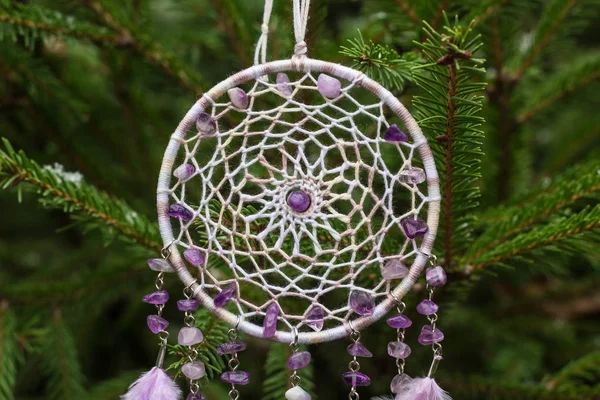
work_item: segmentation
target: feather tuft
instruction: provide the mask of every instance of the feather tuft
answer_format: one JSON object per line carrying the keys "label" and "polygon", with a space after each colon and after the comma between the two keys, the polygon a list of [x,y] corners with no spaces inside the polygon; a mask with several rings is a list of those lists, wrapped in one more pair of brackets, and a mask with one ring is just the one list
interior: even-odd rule
{"label": "feather tuft", "polygon": [[414,378],[410,384],[410,388],[405,393],[399,394],[395,397],[395,400],[452,400],[451,396],[447,392],[440,388],[436,381],[432,378],[428,377],[422,378]]}
{"label": "feather tuft", "polygon": [[152,370],[141,375],[140,378],[130,385],[127,393],[121,396],[121,400],[177,400],[181,399],[182,393],[181,391],[172,379],[167,375],[165,371],[155,366]]}

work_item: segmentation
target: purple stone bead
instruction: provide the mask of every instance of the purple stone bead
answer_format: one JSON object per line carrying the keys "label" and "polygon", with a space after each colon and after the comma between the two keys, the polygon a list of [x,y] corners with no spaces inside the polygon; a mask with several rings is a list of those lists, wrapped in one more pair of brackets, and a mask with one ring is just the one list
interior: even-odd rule
{"label": "purple stone bead", "polygon": [[418,342],[423,345],[431,345],[435,343],[438,343],[444,340],[444,335],[442,331],[437,328],[433,330],[431,325],[424,325],[418,337]]}
{"label": "purple stone bead", "polygon": [[342,379],[345,384],[353,386],[369,386],[371,381],[370,377],[365,374],[360,372],[355,372],[349,371],[342,374]]}
{"label": "purple stone bead", "polygon": [[182,181],[186,181],[191,178],[194,174],[196,169],[194,165],[185,163],[187,164],[183,164],[174,170],[173,175]]}
{"label": "purple stone bead", "polygon": [[381,271],[382,277],[386,280],[400,279],[405,277],[409,274],[409,269],[404,265],[400,259],[390,259],[385,264],[381,265]]}
{"label": "purple stone bead", "polygon": [[423,169],[415,167],[410,167],[400,172],[400,181],[407,184],[415,184],[413,185],[419,184],[423,182],[427,179],[425,171]]}
{"label": "purple stone bead", "polygon": [[147,318],[147,324],[150,330],[155,334],[157,334],[167,328],[169,324],[169,322],[163,318],[157,315],[149,315]]}
{"label": "purple stone bead", "polygon": [[205,262],[206,261],[205,256],[200,250],[192,248],[188,249],[186,249],[183,254],[185,259],[191,264],[196,267],[201,267]]}
{"label": "purple stone bead", "polygon": [[201,330],[195,327],[184,327],[180,329],[178,336],[178,344],[184,346],[193,346],[203,342],[204,338]]}
{"label": "purple stone bead", "polygon": [[186,398],[186,400],[208,400],[205,394],[201,392],[196,392],[198,393],[190,393]]}
{"label": "purple stone bead", "polygon": [[411,326],[412,322],[408,317],[403,314],[398,314],[396,315],[391,317],[386,321],[388,325],[389,326],[396,329],[405,329]]}
{"label": "purple stone bead", "polygon": [[151,270],[159,272],[165,272],[170,273],[175,272],[175,270],[168,261],[162,258],[155,258],[151,259],[147,260],[149,266]]}
{"label": "purple stone bead", "polygon": [[196,127],[201,135],[207,136],[214,135],[217,131],[217,123],[209,114],[205,112],[201,112],[198,116],[196,123]]}
{"label": "purple stone bead", "polygon": [[401,225],[406,236],[410,239],[414,239],[419,236],[423,236],[427,233],[428,229],[426,222],[419,218],[415,219],[412,217],[408,217],[401,220]]}
{"label": "purple stone bead", "polygon": [[167,303],[169,296],[168,292],[165,290],[160,290],[143,296],[142,301],[145,303],[157,305],[161,305]]}
{"label": "purple stone bead", "polygon": [[221,376],[221,381],[231,384],[240,385],[245,385],[249,384],[250,380],[250,375],[248,372],[236,370],[237,371],[230,371],[224,372]]}
{"label": "purple stone bead", "polygon": [[406,374],[402,373],[395,376],[392,381],[390,386],[391,388],[391,392],[397,395],[400,394],[405,394],[411,390],[411,386],[412,378]]}
{"label": "purple stone bead", "polygon": [[359,342],[358,342],[350,344],[347,348],[347,352],[351,355],[357,357],[367,358],[371,358],[373,355],[366,347]]}
{"label": "purple stone bead", "polygon": [[355,290],[351,292],[349,301],[350,307],[353,311],[359,315],[364,316],[369,316],[373,314],[375,309],[375,303],[371,295],[364,291],[359,290]]}
{"label": "purple stone bead", "polygon": [[244,351],[247,347],[246,343],[242,341],[232,341],[234,342],[229,342],[222,344],[221,345],[217,347],[217,354],[220,355],[226,355],[237,353]]}
{"label": "purple stone bead", "polygon": [[311,360],[311,354],[306,351],[298,352],[293,354],[288,358],[287,363],[287,368],[291,370],[297,370],[305,368],[310,364]]}
{"label": "purple stone bead", "polygon": [[312,399],[311,395],[299,386],[295,386],[288,390],[285,394],[285,399],[288,400],[310,400]]}
{"label": "purple stone bead", "polygon": [[227,93],[230,99],[233,106],[239,109],[246,109],[249,104],[249,99],[246,93],[242,88],[235,88],[229,89]]}
{"label": "purple stone bead", "polygon": [[425,300],[421,301],[417,306],[416,309],[419,314],[428,316],[433,314],[437,312],[439,308],[437,304],[430,300]]}
{"label": "purple stone bead", "polygon": [[217,307],[222,307],[232,300],[236,293],[236,288],[237,290],[235,283],[231,283],[231,284],[224,288],[220,293],[215,296],[214,301],[214,305]]}
{"label": "purple stone bead", "polygon": [[206,371],[204,363],[200,361],[194,361],[183,365],[181,369],[182,373],[189,379],[194,380],[200,379],[206,375]]}
{"label": "purple stone bead", "polygon": [[341,93],[341,85],[342,87],[341,81],[333,77],[331,77],[325,74],[320,74],[318,78],[317,85],[318,91],[325,97],[332,99],[339,97]]}
{"label": "purple stone bead", "polygon": [[287,97],[292,95],[293,91],[293,90],[289,82],[290,82],[289,77],[284,73],[278,73],[276,77],[277,89],[280,93]]}
{"label": "purple stone bead", "polygon": [[169,207],[168,214],[168,215],[172,217],[181,219],[185,221],[190,221],[193,217],[193,213],[184,206],[180,204],[173,204]]}
{"label": "purple stone bead", "polygon": [[426,277],[427,283],[431,286],[435,287],[439,287],[445,285],[447,281],[447,276],[445,270],[440,266],[436,266],[427,269],[426,273]]}
{"label": "purple stone bead", "polygon": [[200,301],[193,299],[183,299],[177,301],[177,306],[178,310],[183,311],[194,311],[198,309],[200,305]]}
{"label": "purple stone bead", "polygon": [[273,303],[267,308],[263,325],[263,338],[269,338],[274,336],[277,330],[277,326],[279,311],[279,307],[277,303]]}
{"label": "purple stone bead", "polygon": [[384,134],[384,140],[394,143],[399,142],[408,142],[408,136],[395,124],[391,124]]}
{"label": "purple stone bead", "polygon": [[288,195],[287,202],[290,207],[293,210],[298,213],[302,213],[308,210],[311,204],[311,199],[309,195],[305,191],[301,190],[294,190]]}
{"label": "purple stone bead", "polygon": [[399,359],[404,359],[411,355],[411,349],[409,345],[403,342],[397,341],[388,343],[388,353],[391,357]]}
{"label": "purple stone bead", "polygon": [[318,305],[314,305],[306,315],[306,324],[314,330],[314,331],[319,332],[323,329],[324,323],[324,312],[323,308]]}

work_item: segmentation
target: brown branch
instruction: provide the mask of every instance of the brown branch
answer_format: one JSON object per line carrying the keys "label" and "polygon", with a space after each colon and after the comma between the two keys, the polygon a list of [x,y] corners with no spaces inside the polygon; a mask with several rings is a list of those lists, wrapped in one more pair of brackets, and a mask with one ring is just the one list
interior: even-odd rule
{"label": "brown branch", "polygon": [[435,29],[437,28],[442,19],[443,12],[447,9],[450,4],[450,0],[444,0],[442,1],[441,1],[432,20],[431,26]]}
{"label": "brown branch", "polygon": [[555,94],[555,95],[548,97],[543,101],[530,109],[520,114],[517,118],[517,123],[523,123],[531,119],[534,115],[550,106],[555,102],[559,100],[572,92],[579,87],[591,82],[599,78],[600,78],[600,70],[586,77],[582,80],[578,82],[573,83],[562,91]]}
{"label": "brown branch", "polygon": [[551,28],[543,38],[535,46],[528,57],[516,73],[515,77],[517,80],[521,78],[541,53],[545,49],[549,43],[552,37],[559,29],[562,25],[563,20],[567,16],[569,12],[576,4],[578,0],[570,0],[560,14],[555,20]]}
{"label": "brown branch", "polygon": [[508,0],[503,0],[489,7],[481,14],[473,20],[473,26],[476,26],[488,19],[488,18],[496,13],[502,6],[508,2]]}
{"label": "brown branch", "polygon": [[210,0],[213,7],[219,16],[219,22],[218,29],[225,34],[233,47],[241,64],[245,65],[250,62],[246,46],[239,40],[239,36],[236,31],[233,20],[227,13],[225,9],[221,5],[222,1],[218,0]]}
{"label": "brown branch", "polygon": [[419,25],[421,24],[421,20],[415,12],[406,1],[407,0],[395,0],[398,5],[402,8],[409,17],[413,23]]}
{"label": "brown branch", "polygon": [[74,206],[85,214],[89,216],[102,221],[106,226],[111,227],[117,230],[122,234],[130,238],[136,242],[157,252],[161,251],[162,247],[159,243],[147,238],[136,231],[132,228],[127,226],[88,203],[82,201],[50,185],[40,181],[40,180],[28,174],[28,171],[16,166],[12,168],[13,172],[19,176],[16,181],[20,183],[25,182],[34,185],[44,192],[56,198],[59,198]]}
{"label": "brown branch", "polygon": [[455,125],[455,117],[456,111],[455,98],[457,91],[457,85],[458,79],[456,65],[452,61],[448,66],[448,74],[449,80],[448,89],[447,112],[447,119],[446,132],[444,140],[445,144],[444,177],[443,198],[442,202],[444,227],[444,235],[443,239],[445,256],[445,265],[449,267],[452,265],[453,257],[453,237],[454,231],[452,209],[453,211],[453,192],[454,188],[453,183],[454,161]]}

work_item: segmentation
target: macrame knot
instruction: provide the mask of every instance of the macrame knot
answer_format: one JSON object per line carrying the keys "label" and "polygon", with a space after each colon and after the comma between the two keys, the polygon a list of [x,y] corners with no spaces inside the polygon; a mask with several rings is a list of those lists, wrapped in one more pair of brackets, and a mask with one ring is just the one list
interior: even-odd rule
{"label": "macrame knot", "polygon": [[265,33],[265,35],[269,33],[269,26],[266,24],[262,24],[261,26],[261,30],[264,35]]}
{"label": "macrame knot", "polygon": [[301,41],[295,45],[294,51],[294,55],[297,56],[305,56],[307,53],[307,45],[305,41]]}

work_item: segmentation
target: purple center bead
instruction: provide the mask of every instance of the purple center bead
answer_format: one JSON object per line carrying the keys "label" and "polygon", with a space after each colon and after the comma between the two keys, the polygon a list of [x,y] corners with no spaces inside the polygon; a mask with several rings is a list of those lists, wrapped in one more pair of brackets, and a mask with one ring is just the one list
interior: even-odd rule
{"label": "purple center bead", "polygon": [[356,372],[348,371],[342,375],[342,379],[344,383],[353,386],[369,386],[371,381],[370,377],[365,374],[360,372]]}
{"label": "purple center bead", "polygon": [[306,212],[309,208],[311,204],[311,199],[309,195],[305,191],[301,190],[294,190],[288,195],[287,202],[292,210],[298,213],[302,213]]}
{"label": "purple center bead", "polygon": [[236,291],[236,287],[235,283],[233,283],[223,289],[220,293],[215,296],[214,301],[214,305],[217,307],[222,307],[230,301],[232,300],[235,295]]}
{"label": "purple center bead", "polygon": [[234,342],[229,342],[222,344],[221,345],[217,347],[217,354],[219,355],[232,354],[244,351],[247,347],[247,343],[240,341],[232,341]]}
{"label": "purple center bead", "polygon": [[156,305],[161,305],[167,303],[167,302],[169,298],[168,292],[165,290],[161,290],[145,295],[141,300],[145,303]]}
{"label": "purple center bead", "polygon": [[392,124],[386,131],[384,134],[384,140],[394,143],[399,142],[408,142],[408,137],[396,124]]}
{"label": "purple center bead", "polygon": [[311,358],[311,354],[306,351],[298,352],[293,354],[289,357],[287,361],[287,365],[288,369],[293,370],[297,370],[305,368],[310,364]]}
{"label": "purple center bead", "polygon": [[359,315],[364,316],[369,316],[373,314],[375,309],[375,303],[371,295],[364,291],[358,290],[354,290],[350,295],[349,304],[350,302],[350,308]]}
{"label": "purple center bead", "polygon": [[347,348],[347,352],[351,355],[357,357],[367,358],[371,358],[373,355],[366,347],[359,342],[355,342],[357,343],[350,344]]}
{"label": "purple center bead", "polygon": [[174,218],[178,218],[184,221],[188,221],[192,219],[193,217],[193,213],[184,206],[180,204],[173,204],[169,207],[168,214],[168,215]]}
{"label": "purple center bead", "polygon": [[239,371],[227,371],[222,374],[220,379],[224,382],[237,385],[247,385],[250,381],[250,373],[243,371]]}
{"label": "purple center bead", "polygon": [[405,329],[411,326],[412,322],[408,317],[403,314],[398,314],[396,315],[391,317],[386,321],[388,325],[389,326],[396,329]]}
{"label": "purple center bead", "polygon": [[426,222],[419,218],[408,217],[401,220],[401,225],[406,236],[410,239],[414,239],[419,236],[423,236],[427,233],[428,229]]}

